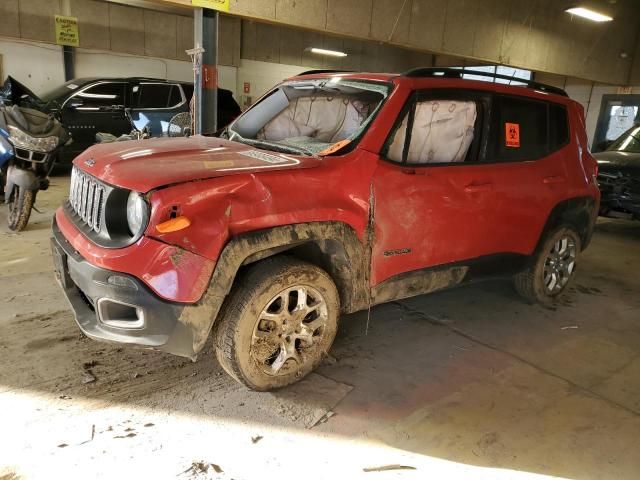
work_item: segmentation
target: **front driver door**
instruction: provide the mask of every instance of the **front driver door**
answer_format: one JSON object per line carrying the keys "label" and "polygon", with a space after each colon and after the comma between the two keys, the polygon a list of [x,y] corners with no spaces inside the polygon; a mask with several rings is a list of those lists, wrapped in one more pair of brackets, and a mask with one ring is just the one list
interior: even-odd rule
{"label": "front driver door", "polygon": [[489,244],[492,186],[490,165],[477,163],[487,129],[485,114],[489,104],[489,97],[479,92],[459,91],[432,91],[414,95],[405,107],[381,154],[381,158],[373,178],[374,206],[374,239],[373,243],[371,285],[375,286],[400,274],[474,258],[487,254]]}
{"label": "front driver door", "polygon": [[68,129],[73,139],[70,149],[77,154],[94,144],[96,133],[100,132],[109,133],[117,136],[131,132],[131,123],[125,116],[126,98],[126,83],[109,81],[96,83],[84,88],[67,99],[62,109],[62,122]]}

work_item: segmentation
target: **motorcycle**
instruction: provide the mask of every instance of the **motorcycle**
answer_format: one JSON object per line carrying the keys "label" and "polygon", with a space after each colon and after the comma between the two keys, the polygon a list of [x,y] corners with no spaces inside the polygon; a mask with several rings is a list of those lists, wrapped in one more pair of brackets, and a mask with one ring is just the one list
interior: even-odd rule
{"label": "motorcycle", "polygon": [[9,205],[8,226],[12,231],[21,231],[26,227],[39,190],[46,190],[49,185],[49,176],[54,165],[57,151],[71,141],[69,136],[59,121],[51,115],[35,110],[14,105],[12,106],[0,106],[0,152],[7,150],[0,157],[0,162],[4,158],[7,167],[4,193],[5,203]]}

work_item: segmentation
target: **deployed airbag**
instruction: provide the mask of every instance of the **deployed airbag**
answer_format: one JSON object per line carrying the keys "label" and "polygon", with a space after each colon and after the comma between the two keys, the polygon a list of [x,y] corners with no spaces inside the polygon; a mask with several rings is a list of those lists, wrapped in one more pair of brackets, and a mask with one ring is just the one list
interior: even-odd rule
{"label": "deployed airbag", "polygon": [[343,96],[334,97],[326,96],[301,97],[291,102],[288,107],[266,125],[257,137],[271,141],[279,141],[299,137],[311,137],[321,142],[332,143],[348,138],[359,129],[368,116],[370,111],[369,105],[357,100],[353,100]]}
{"label": "deployed airbag", "polygon": [[[410,145],[407,154],[407,163],[419,164],[438,163],[452,163],[464,161],[474,137],[474,127],[477,115],[476,103],[472,101],[432,100],[416,104]],[[408,118],[408,114],[398,129],[389,150],[388,156],[393,160],[401,161],[404,148]]]}

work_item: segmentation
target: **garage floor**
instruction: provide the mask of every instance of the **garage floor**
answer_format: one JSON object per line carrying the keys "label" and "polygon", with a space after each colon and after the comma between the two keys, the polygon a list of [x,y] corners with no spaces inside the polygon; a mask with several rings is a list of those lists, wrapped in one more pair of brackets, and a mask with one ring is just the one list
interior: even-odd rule
{"label": "garage floor", "polygon": [[539,478],[555,476],[574,479],[636,479],[640,471],[640,222],[601,220],[573,287],[557,306],[547,309],[522,303],[508,281],[489,282],[382,306],[372,310],[368,333],[366,312],[344,318],[332,355],[318,372],[294,387],[272,394],[249,392],[229,379],[207,352],[197,363],[155,352],[127,349],[82,339],[54,281],[48,247],[50,216],[67,192],[69,180],[59,176],[50,190],[42,194],[28,230],[18,235],[6,231],[6,207],[0,207],[0,478],[109,478],[138,475],[159,478],[228,478],[245,479],[304,474],[305,478]]}

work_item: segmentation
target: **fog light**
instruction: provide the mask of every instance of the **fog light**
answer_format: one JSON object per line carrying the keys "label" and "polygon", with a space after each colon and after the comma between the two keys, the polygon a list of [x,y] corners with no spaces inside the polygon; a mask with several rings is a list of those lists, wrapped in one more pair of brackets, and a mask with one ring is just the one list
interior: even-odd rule
{"label": "fog light", "polygon": [[138,289],[136,284],[130,278],[122,276],[116,275],[112,275],[107,278],[107,283],[115,287],[136,290]]}
{"label": "fog light", "polygon": [[101,298],[97,303],[98,318],[104,324],[112,327],[124,329],[139,329],[145,326],[145,319],[144,310],[138,306],[129,304],[111,299],[105,298]]}

